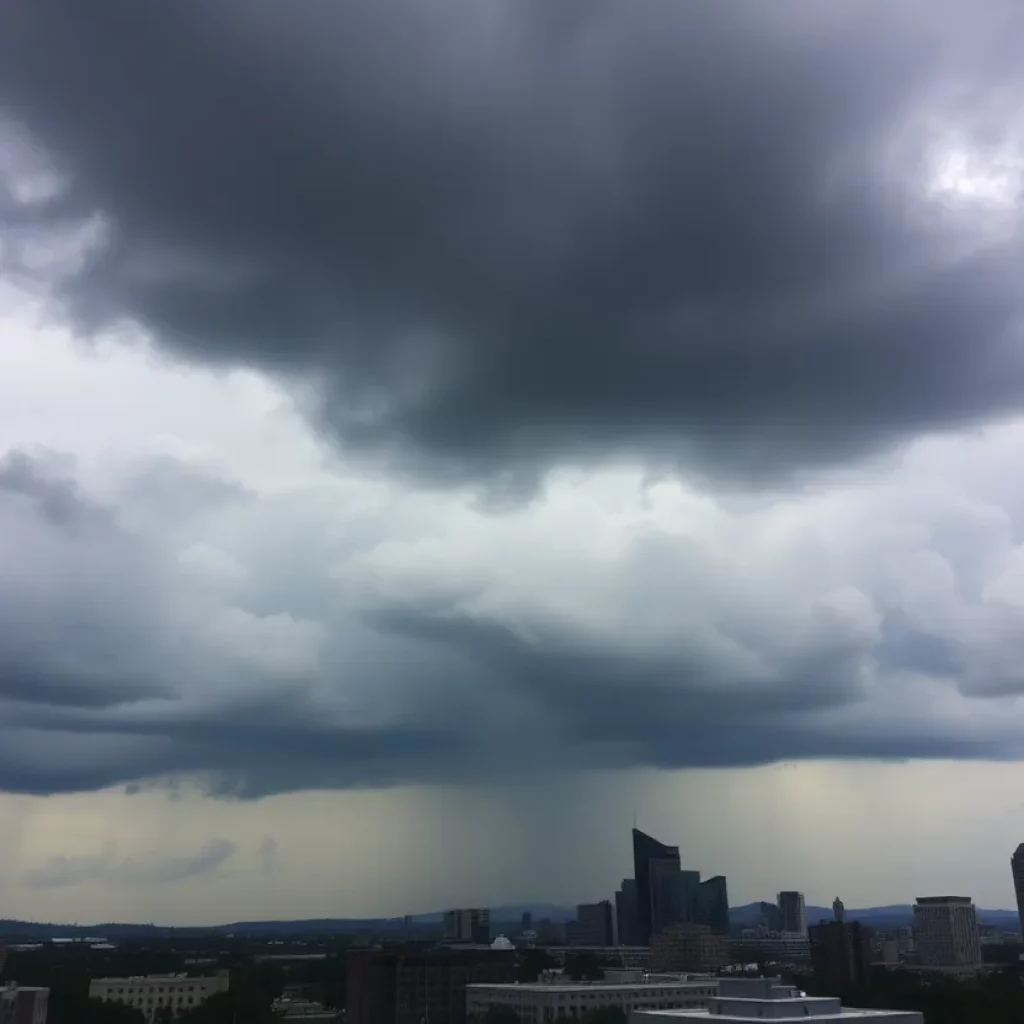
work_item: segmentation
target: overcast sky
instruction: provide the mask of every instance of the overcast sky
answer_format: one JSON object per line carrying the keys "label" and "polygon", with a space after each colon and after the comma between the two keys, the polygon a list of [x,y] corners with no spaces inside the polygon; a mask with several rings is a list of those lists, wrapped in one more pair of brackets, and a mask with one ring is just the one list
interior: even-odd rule
{"label": "overcast sky", "polygon": [[0,903],[5,917],[209,923],[267,917],[401,914],[476,903],[602,899],[628,874],[632,816],[705,873],[727,873],[733,904],[802,888],[810,901],[865,906],[955,890],[987,906],[1012,906],[1008,856],[1024,835],[1024,454],[1023,9],[1018,2],[655,0],[345,0],[30,0],[0,6],[0,818]]}

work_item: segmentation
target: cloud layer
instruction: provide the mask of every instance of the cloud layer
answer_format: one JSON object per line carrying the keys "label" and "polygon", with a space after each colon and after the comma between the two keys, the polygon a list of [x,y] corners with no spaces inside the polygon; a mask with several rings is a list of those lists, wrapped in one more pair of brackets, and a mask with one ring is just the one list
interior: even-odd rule
{"label": "cloud layer", "polygon": [[[261,367],[310,386],[310,413],[340,441],[445,479],[486,478],[495,488],[528,485],[544,467],[611,451],[706,468],[746,480],[861,455],[926,429],[947,428],[1018,407],[1022,393],[1019,282],[1019,62],[1012,44],[1024,26],[1019,4],[989,3],[983,18],[961,3],[784,1],[754,10],[726,5],[567,3],[446,0],[441,5],[308,2],[298,11],[271,0],[155,2],[45,0],[6,5],[0,17],[0,105],[28,155],[10,171],[8,260],[47,276],[82,328],[139,320],[186,359]],[[77,257],[66,233],[88,225],[89,252]]]}
{"label": "cloud layer", "polygon": [[[330,470],[314,484],[270,490],[215,479],[210,469],[160,456],[123,460],[103,475],[52,455],[16,453],[2,463],[0,499],[4,673],[0,702],[0,788],[33,793],[81,790],[121,783],[199,778],[211,793],[256,796],[294,789],[521,778],[584,767],[749,765],[799,757],[1020,757],[1024,575],[1020,534],[1024,493],[1005,472],[1024,429],[1013,422],[967,440],[921,442],[868,477],[838,475],[817,491],[765,500],[714,495],[675,478],[652,478],[631,465],[551,473],[534,502],[498,515],[481,510],[470,491],[438,492]],[[92,493],[75,481],[75,473],[93,476]]]}
{"label": "cloud layer", "polygon": [[[982,19],[959,3],[781,1],[762,6],[446,0],[436,5],[239,0],[35,0],[0,8],[0,218],[4,277],[20,290],[0,293],[0,789],[39,794],[200,778],[211,792],[255,797],[297,789],[520,778],[583,767],[752,765],[789,758],[1022,757],[1023,491],[1012,472],[1022,436],[1021,199],[1019,4],[989,3]],[[85,356],[61,334],[69,324],[91,347]]]}

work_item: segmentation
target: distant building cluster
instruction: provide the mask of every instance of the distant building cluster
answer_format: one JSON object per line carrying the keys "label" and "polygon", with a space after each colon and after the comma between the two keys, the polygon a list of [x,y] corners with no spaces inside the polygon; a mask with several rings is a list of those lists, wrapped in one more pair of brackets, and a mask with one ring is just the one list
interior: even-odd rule
{"label": "distant building cluster", "polygon": [[444,937],[447,942],[485,944],[490,941],[490,910],[482,908],[448,910],[444,915]]}

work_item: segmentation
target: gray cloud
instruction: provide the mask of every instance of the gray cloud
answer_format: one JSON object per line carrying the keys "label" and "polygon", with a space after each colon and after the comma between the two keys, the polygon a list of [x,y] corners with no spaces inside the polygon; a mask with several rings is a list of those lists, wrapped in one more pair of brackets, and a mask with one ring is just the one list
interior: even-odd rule
{"label": "gray cloud", "polygon": [[530,483],[537,466],[613,451],[673,462],[681,458],[745,480],[858,456],[919,432],[972,422],[1019,407],[1024,381],[1017,356],[1021,255],[1014,212],[952,211],[926,198],[930,156],[955,141],[999,160],[1018,113],[1001,102],[1021,86],[1015,42],[1024,26],[1019,4],[989,3],[983,16],[963,4],[778,2],[761,8],[652,2],[640,5],[448,0],[440,5],[307,2],[298,10],[270,0],[158,2],[35,0],[0,12],[0,106],[44,151],[63,187],[12,189],[6,212],[9,262],[37,257],[38,240],[98,217],[104,238],[78,270],[52,282],[83,330],[138,319],[185,359],[260,366],[309,387],[310,414],[345,444],[450,478],[481,475],[513,492]]}
{"label": "gray cloud", "polygon": [[23,874],[22,880],[32,888],[48,888],[69,887],[91,882],[121,885],[149,885],[179,882],[191,877],[208,874],[223,866],[235,856],[236,848],[235,843],[215,837],[191,855],[153,858],[119,857],[115,844],[107,844],[99,854],[76,856],[57,856]]}
{"label": "gray cloud", "polygon": [[[903,476],[807,502],[752,509],[690,504],[677,483],[603,482],[620,509],[639,502],[627,517],[565,523],[543,503],[500,517],[486,517],[443,495],[410,493],[399,507],[340,484],[335,501],[301,492],[273,509],[282,537],[301,529],[305,554],[291,568],[265,543],[263,500],[253,494],[238,502],[231,484],[196,486],[193,470],[164,461],[160,494],[174,490],[175,528],[147,513],[152,466],[138,465],[101,500],[27,456],[17,456],[18,480],[35,482],[0,492],[0,789],[31,793],[89,790],[118,784],[176,789],[197,779],[211,794],[247,798],[291,790],[474,780],[482,783],[587,767],[752,765],[799,758],[1020,757],[1024,575],[1012,523],[1024,517],[1024,497],[1004,478],[984,502],[921,487],[912,463]],[[23,495],[51,489],[74,496],[101,527],[68,532],[74,505],[56,519]],[[198,541],[239,571],[204,576],[185,558]],[[950,446],[946,471],[953,480],[978,461],[966,447]],[[269,864],[276,851],[265,844],[258,857]]]}

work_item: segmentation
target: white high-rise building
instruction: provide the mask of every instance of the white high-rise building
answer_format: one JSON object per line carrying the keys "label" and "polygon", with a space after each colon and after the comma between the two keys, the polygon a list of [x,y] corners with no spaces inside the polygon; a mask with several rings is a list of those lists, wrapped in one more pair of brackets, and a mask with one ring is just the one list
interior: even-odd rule
{"label": "white high-rise building", "polygon": [[979,931],[974,904],[969,897],[918,897],[914,909],[914,939],[921,966],[952,968],[970,968],[982,965],[982,958]]}
{"label": "white high-rise building", "polygon": [[784,891],[777,894],[781,931],[785,932],[807,934],[805,902],[803,893],[794,891]]}

